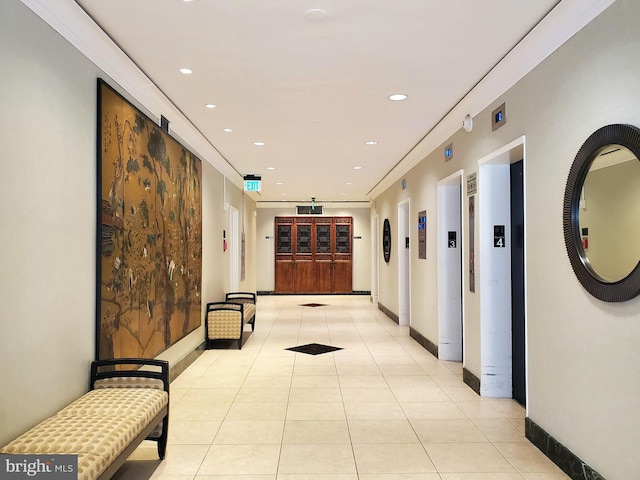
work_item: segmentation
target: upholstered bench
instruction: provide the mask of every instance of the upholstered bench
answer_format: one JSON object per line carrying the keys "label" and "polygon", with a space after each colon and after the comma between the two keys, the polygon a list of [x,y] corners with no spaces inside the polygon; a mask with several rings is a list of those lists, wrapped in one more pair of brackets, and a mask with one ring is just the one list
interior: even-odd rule
{"label": "upholstered bench", "polygon": [[253,332],[255,324],[256,304],[256,294],[248,292],[232,292],[225,294],[225,302],[213,302],[207,304],[205,319],[205,348],[211,348],[214,341],[224,339],[238,341],[238,349],[241,349],[242,345],[244,325],[250,324]]}
{"label": "upholstered bench", "polygon": [[91,370],[90,391],[72,403],[0,449],[1,454],[78,454],[78,480],[110,479],[144,438],[156,441],[160,459],[164,458],[167,444],[169,396],[168,363],[163,361],[142,359],[118,359],[93,362]]}

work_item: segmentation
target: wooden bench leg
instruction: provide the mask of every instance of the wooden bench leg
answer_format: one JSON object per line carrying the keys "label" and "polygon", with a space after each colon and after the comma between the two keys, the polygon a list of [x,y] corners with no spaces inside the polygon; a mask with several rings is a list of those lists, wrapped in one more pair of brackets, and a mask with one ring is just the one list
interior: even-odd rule
{"label": "wooden bench leg", "polygon": [[166,454],[166,450],[168,439],[168,413],[163,422],[161,437],[157,439],[157,445],[158,455],[160,460],[164,460]]}

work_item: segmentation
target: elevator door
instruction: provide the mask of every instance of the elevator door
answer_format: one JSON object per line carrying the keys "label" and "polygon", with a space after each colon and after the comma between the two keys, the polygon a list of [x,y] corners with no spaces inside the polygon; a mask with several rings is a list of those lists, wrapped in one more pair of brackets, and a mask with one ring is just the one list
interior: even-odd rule
{"label": "elevator door", "polygon": [[524,278],[524,210],[523,187],[523,160],[511,165],[510,179],[511,187],[511,259],[512,331],[512,376],[513,398],[523,405],[526,405],[525,336],[525,301]]}

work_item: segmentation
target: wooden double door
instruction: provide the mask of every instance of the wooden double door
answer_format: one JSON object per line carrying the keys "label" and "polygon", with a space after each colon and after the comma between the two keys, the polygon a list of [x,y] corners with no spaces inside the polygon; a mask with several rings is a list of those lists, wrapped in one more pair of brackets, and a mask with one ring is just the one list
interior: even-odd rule
{"label": "wooden double door", "polygon": [[275,217],[275,242],[276,246],[275,263],[275,293],[352,293],[352,217]]}

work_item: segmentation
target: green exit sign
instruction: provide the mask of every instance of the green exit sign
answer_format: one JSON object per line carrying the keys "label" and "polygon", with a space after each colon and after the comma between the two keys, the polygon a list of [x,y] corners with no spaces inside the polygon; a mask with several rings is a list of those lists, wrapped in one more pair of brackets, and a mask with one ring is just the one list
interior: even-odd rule
{"label": "green exit sign", "polygon": [[258,192],[261,191],[261,180],[244,180],[244,190],[247,191],[254,191]]}

